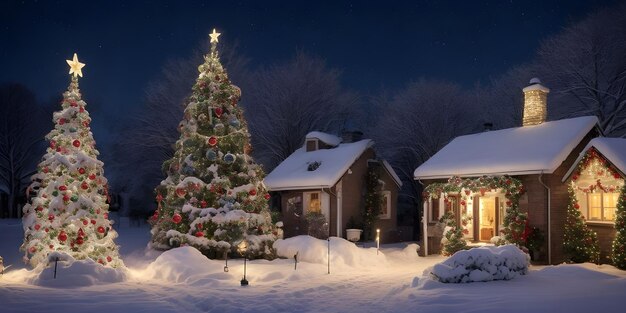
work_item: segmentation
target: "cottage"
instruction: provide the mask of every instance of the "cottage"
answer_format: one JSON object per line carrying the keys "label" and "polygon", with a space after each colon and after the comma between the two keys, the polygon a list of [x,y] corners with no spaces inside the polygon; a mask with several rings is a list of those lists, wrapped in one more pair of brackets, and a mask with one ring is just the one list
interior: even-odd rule
{"label": "cottage", "polygon": [[[373,148],[374,142],[369,139],[362,139],[362,132],[345,132],[341,138],[333,135],[315,131],[307,134],[303,147],[297,150],[276,167],[272,172],[267,175],[264,182],[267,187],[279,201],[284,224],[285,237],[303,234],[313,234],[312,228],[326,227],[322,235],[345,236],[345,230],[359,224],[362,220],[362,212],[365,208],[365,181],[369,170],[378,176],[378,192],[382,198],[381,213],[375,226],[381,229],[381,242],[393,241],[397,223],[396,217],[397,197],[401,181],[386,160],[377,159]],[[322,225],[313,226],[312,216],[323,216]]]}
{"label": "cottage", "polygon": [[[601,261],[608,261],[610,245],[614,235],[615,204],[619,193],[619,186],[623,185],[626,147],[622,139],[594,138],[602,135],[595,116],[587,116],[546,122],[548,90],[535,77],[523,91],[525,96],[523,126],[457,137],[414,171],[414,178],[436,194],[425,195],[423,205],[423,233],[422,254],[440,253],[442,231],[437,221],[447,210],[454,214],[457,224],[463,227],[464,238],[469,242],[488,243],[510,230],[504,228],[506,214],[527,213],[528,224],[540,230],[544,238],[540,244],[538,260],[551,265],[564,261],[563,245],[564,227],[568,205],[571,200],[567,190],[573,183],[578,185],[579,208],[586,219],[586,223],[598,232],[601,243]],[[606,168],[600,178],[595,164],[588,170],[590,148]],[[599,184],[607,188],[598,188]],[[578,164],[584,159],[583,165]]]}

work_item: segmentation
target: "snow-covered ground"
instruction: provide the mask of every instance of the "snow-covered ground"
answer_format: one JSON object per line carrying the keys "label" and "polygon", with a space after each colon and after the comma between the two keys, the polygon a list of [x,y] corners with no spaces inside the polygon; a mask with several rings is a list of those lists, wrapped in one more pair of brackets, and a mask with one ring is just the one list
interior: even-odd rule
{"label": "snow-covered ground", "polygon": [[[128,269],[127,278],[121,283],[98,283],[80,287],[66,286],[77,278],[59,266],[57,287],[42,287],[29,280],[34,275],[21,264],[18,248],[22,240],[22,228],[19,220],[0,220],[0,256],[4,257],[5,265],[12,264],[0,281],[0,312],[283,312],[574,312],[623,312],[623,300],[626,295],[626,273],[609,266],[598,266],[591,264],[532,267],[527,275],[508,280],[482,283],[452,284],[439,283],[423,275],[425,269],[445,259],[438,256],[421,258],[414,255],[415,246],[406,244],[383,246],[379,255],[374,248],[359,248],[338,239],[331,242],[331,275],[327,274],[325,244],[305,237],[279,243],[281,252],[291,258],[272,261],[255,260],[248,263],[247,279],[251,282],[247,287],[240,287],[243,270],[243,259],[229,260],[229,272],[224,272],[224,262],[208,260],[191,248],[184,247],[161,254],[143,249],[149,238],[148,227],[129,227],[123,223],[117,227],[121,252]],[[292,255],[297,252],[300,262],[295,271]]]}

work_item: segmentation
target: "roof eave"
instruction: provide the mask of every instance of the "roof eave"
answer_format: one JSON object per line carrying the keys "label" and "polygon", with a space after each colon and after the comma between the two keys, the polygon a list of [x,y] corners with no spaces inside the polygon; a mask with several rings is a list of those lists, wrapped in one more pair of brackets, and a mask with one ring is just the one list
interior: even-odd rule
{"label": "roof eave", "polygon": [[554,172],[554,169],[536,169],[532,170],[515,171],[497,172],[489,172],[477,173],[455,174],[449,174],[429,175],[419,176],[415,175],[413,180],[421,180],[438,179],[449,178],[454,176],[463,177],[469,177],[492,176],[499,176],[503,175],[516,176],[525,175],[546,174],[550,174]]}

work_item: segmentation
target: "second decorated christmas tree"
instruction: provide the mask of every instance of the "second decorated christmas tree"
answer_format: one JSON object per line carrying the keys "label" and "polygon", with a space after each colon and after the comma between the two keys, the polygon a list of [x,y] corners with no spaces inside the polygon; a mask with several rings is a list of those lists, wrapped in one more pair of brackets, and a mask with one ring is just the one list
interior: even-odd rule
{"label": "second decorated christmas tree", "polygon": [[241,94],[240,89],[231,83],[219,60],[217,45],[219,33],[214,30],[211,36],[211,52],[205,56],[205,62],[199,66],[199,74],[184,111],[184,118],[179,125],[180,138],[176,143],[176,149],[173,158],[163,163],[163,170],[167,176],[156,189],[156,200],[159,206],[150,220],[153,225],[151,247],[158,249],[168,249],[182,245],[194,246],[209,257],[220,257],[225,253],[237,251],[237,246],[246,248],[245,253],[251,257],[273,257],[272,243],[282,236],[282,231],[272,223],[268,205],[269,196],[262,183],[264,175],[263,170],[250,156],[249,134],[242,110],[238,105]]}

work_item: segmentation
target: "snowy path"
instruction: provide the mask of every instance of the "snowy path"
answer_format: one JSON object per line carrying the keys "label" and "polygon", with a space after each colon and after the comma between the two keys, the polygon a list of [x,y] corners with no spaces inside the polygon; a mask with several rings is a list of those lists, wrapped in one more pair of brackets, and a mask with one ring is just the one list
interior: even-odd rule
{"label": "snowy path", "polygon": [[[168,262],[163,266],[148,265],[157,255],[144,255],[141,247],[148,240],[147,228],[121,228],[120,242],[126,263],[131,270],[131,278],[126,282],[75,288],[46,288],[24,283],[18,278],[20,272],[12,268],[0,281],[0,312],[195,312],[518,312],[623,312],[622,302],[626,294],[626,273],[609,266],[581,265],[564,265],[553,267],[534,267],[528,275],[509,281],[463,284],[441,284],[421,277],[424,269],[444,259],[440,257],[417,258],[409,260],[401,254],[399,248],[389,247],[382,250],[388,261],[384,266],[368,266],[358,267],[342,265],[332,266],[330,275],[326,274],[326,264],[299,262],[297,271],[293,271],[293,260],[256,260],[249,263],[247,277],[251,285],[243,288],[238,284],[242,274],[242,260],[230,260],[228,273],[223,272],[223,261],[197,260],[181,258],[180,263]],[[14,255],[21,239],[20,228],[5,224],[0,224],[0,254],[10,260],[20,259]],[[192,270],[185,269],[188,264]]]}

